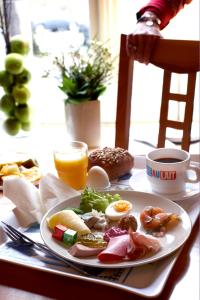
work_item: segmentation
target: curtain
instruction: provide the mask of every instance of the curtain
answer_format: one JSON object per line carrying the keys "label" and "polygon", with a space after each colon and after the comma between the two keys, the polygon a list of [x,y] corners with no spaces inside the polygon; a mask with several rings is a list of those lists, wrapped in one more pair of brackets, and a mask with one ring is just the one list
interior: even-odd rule
{"label": "curtain", "polygon": [[120,21],[119,23],[120,15],[119,17],[120,11],[120,0],[89,0],[90,18],[90,29],[92,38],[96,38],[104,43],[108,44],[111,50],[114,55],[119,52],[120,30]]}

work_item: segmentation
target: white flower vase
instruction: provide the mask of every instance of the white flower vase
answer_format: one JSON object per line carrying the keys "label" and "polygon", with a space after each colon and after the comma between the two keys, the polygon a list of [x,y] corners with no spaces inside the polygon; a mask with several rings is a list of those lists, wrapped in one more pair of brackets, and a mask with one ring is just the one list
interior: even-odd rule
{"label": "white flower vase", "polygon": [[87,101],[77,104],[68,104],[70,103],[65,104],[65,115],[66,121],[67,131],[71,139],[85,142],[89,148],[96,148],[100,146],[100,137],[101,133],[100,124],[100,100],[94,100],[92,101]]}

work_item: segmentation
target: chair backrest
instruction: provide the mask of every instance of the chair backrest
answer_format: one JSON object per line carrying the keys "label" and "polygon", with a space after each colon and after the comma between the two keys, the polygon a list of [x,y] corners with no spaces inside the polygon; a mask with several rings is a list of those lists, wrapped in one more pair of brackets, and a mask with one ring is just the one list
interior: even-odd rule
{"label": "chair backrest", "polygon": [[[157,43],[150,61],[154,65],[164,69],[161,106],[160,113],[159,130],[157,147],[165,147],[166,133],[166,128],[174,128],[183,131],[182,137],[181,148],[185,150],[189,151],[191,135],[191,128],[193,116],[193,109],[195,89],[196,79],[196,74],[200,69],[199,50],[200,52],[200,41],[178,40],[160,39]],[[127,55],[126,48],[126,43],[127,35],[123,34],[121,36],[121,41],[119,61],[118,86],[117,105],[116,122],[115,145],[117,147],[128,149],[129,143],[129,135],[131,111],[132,88],[134,68],[134,60]],[[187,87],[187,94],[179,94],[171,93],[170,90],[171,79],[172,73],[188,74]],[[185,113],[183,122],[171,120],[168,119],[169,100],[181,102],[185,102]]]}

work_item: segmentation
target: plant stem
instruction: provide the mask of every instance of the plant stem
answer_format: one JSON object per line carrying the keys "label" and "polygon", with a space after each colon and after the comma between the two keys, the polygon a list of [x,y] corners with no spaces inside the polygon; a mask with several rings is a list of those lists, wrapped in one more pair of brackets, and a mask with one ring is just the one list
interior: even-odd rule
{"label": "plant stem", "polygon": [[6,50],[6,54],[10,53],[10,44],[9,40],[10,36],[9,31],[10,18],[12,6],[12,0],[2,0],[2,2],[0,6],[0,20],[2,29],[2,33],[4,37]]}

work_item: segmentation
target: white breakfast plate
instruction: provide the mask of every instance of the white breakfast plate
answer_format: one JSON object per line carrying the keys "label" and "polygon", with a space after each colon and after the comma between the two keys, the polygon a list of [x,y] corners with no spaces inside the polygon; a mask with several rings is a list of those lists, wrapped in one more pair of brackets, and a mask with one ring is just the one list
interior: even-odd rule
{"label": "white breakfast plate", "polygon": [[178,201],[195,196],[199,194],[200,192],[200,183],[186,183],[186,190],[183,192],[178,193],[174,194],[162,194],[154,192],[151,188],[150,182],[148,181],[145,169],[144,170],[140,170],[133,173],[129,180],[129,184],[133,190],[138,191],[148,192],[151,193],[165,197],[173,201]]}
{"label": "white breakfast plate", "polygon": [[185,210],[175,203],[168,199],[161,196],[148,193],[131,191],[126,191],[116,190],[108,193],[112,194],[117,193],[121,195],[122,199],[125,199],[133,203],[133,215],[137,218],[138,224],[138,231],[145,232],[140,224],[139,217],[140,212],[144,209],[145,206],[158,206],[162,208],[166,211],[175,213],[181,216],[181,221],[178,225],[168,232],[167,232],[163,238],[159,238],[161,245],[161,250],[152,256],[150,257],[146,257],[133,261],[125,261],[117,263],[101,263],[96,257],[84,258],[80,258],[74,257],[69,254],[65,245],[61,242],[59,242],[52,238],[52,233],[47,226],[47,222],[46,219],[55,213],[67,207],[78,207],[80,202],[80,196],[73,197],[57,205],[48,211],[43,218],[40,227],[40,232],[43,240],[46,245],[52,250],[61,256],[67,259],[72,262],[88,266],[104,268],[123,268],[136,266],[145,264],[153,262],[162,258],[168,255],[178,249],[186,241],[190,234],[191,230],[191,222],[189,217]]}

